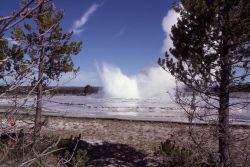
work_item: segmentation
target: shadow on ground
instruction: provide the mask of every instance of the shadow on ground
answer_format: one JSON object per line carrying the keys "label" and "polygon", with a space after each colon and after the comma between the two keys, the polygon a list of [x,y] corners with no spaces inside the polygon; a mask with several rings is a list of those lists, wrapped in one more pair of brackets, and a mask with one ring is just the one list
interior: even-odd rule
{"label": "shadow on ground", "polygon": [[[105,142],[101,143],[91,144],[86,142],[82,140],[77,140],[76,138],[71,140],[67,139],[60,145],[63,147],[67,147],[69,152],[72,153],[74,149],[76,150],[85,150],[87,151],[86,166],[101,167],[107,166],[118,167],[147,167],[158,166],[158,163],[151,159],[145,154],[139,151],[134,149],[134,148],[124,144],[117,144]],[[78,143],[76,149],[75,148],[76,143]],[[68,166],[73,166],[70,164],[68,164]]]}

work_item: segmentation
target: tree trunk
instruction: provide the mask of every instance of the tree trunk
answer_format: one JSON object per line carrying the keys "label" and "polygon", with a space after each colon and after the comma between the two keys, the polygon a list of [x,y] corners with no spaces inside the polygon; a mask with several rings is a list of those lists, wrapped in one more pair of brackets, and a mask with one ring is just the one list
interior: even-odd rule
{"label": "tree trunk", "polygon": [[41,57],[39,59],[39,66],[38,83],[39,81],[37,88],[37,96],[36,109],[35,120],[34,133],[33,137],[34,135],[34,140],[36,140],[37,136],[38,138],[40,134],[41,124],[41,118],[43,102],[43,87],[42,83],[43,85],[42,79],[43,81],[43,52],[44,54],[43,50],[45,49],[41,49],[41,53],[40,55]]}
{"label": "tree trunk", "polygon": [[229,90],[230,76],[230,72],[229,59],[228,55],[224,52],[224,54],[221,59],[222,64],[221,67],[221,78],[220,89],[219,114],[219,147],[220,161],[221,167],[229,167],[230,165],[229,145]]}
{"label": "tree trunk", "polygon": [[[40,24],[39,31],[40,36],[39,40],[40,52],[38,66],[39,64],[38,69],[37,92],[36,110],[35,118],[34,135],[33,133],[34,141],[40,136],[41,124],[42,121],[41,121],[43,101],[43,83],[44,65],[44,37],[42,34],[45,32],[41,25]],[[43,3],[39,8],[39,12],[40,14],[43,6]]]}

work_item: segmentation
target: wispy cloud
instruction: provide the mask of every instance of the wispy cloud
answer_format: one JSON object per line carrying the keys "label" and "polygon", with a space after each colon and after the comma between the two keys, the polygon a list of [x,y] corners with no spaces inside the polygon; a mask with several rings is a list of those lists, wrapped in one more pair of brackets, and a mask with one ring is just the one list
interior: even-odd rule
{"label": "wispy cloud", "polygon": [[73,25],[71,29],[76,35],[82,33],[80,32],[84,31],[84,28],[83,27],[87,22],[92,14],[101,6],[102,6],[102,4],[98,4],[96,3],[92,5],[87,9],[87,10],[82,16],[79,20],[74,21]]}
{"label": "wispy cloud", "polygon": [[126,27],[124,25],[121,29],[114,34],[113,38],[118,38],[124,34],[126,30]]}

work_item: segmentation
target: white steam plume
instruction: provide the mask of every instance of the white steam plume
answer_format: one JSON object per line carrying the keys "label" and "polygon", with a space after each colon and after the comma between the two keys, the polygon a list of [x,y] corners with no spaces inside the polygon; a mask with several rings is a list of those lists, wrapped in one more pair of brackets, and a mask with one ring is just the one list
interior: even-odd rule
{"label": "white steam plume", "polygon": [[163,18],[162,25],[163,30],[165,33],[165,38],[163,43],[162,50],[161,50],[163,53],[168,52],[169,54],[169,50],[172,46],[173,48],[173,43],[170,37],[171,31],[172,26],[176,24],[177,22],[178,16],[179,18],[179,13],[177,13],[172,9],[168,11],[167,15]]}
{"label": "white steam plume", "polygon": [[138,85],[141,98],[142,97],[147,97],[145,98],[156,96],[158,96],[165,93],[171,93],[173,90],[175,86],[175,78],[169,73],[168,73],[158,66],[151,66],[150,68],[146,69],[147,70],[143,73],[140,73],[136,75]]}
{"label": "white steam plume", "polygon": [[123,74],[120,69],[114,66],[103,63],[101,67],[102,68],[98,67],[100,77],[104,91],[107,96],[119,98],[139,98],[139,93],[137,85],[137,82],[135,77],[129,77]]}
{"label": "white steam plume", "polygon": [[101,80],[105,95],[110,96],[108,97],[125,98],[149,98],[154,96],[158,96],[160,94],[165,93],[168,91],[172,91],[175,85],[175,79],[169,73],[165,72],[162,68],[157,66],[153,66],[147,69],[144,73],[140,73],[136,75],[132,76],[128,76],[122,73],[122,71],[117,67],[105,63],[101,65],[101,69],[99,66],[99,72]]}

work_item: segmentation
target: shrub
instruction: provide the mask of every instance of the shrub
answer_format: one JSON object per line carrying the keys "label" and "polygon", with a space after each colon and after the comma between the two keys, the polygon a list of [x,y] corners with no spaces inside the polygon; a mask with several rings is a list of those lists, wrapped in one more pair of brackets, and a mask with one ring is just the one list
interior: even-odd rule
{"label": "shrub", "polygon": [[60,148],[65,148],[65,149],[59,152],[62,164],[64,164],[70,167],[85,167],[86,162],[88,158],[87,157],[87,152],[80,143],[81,143],[80,137],[82,136],[80,135],[77,137],[70,136],[72,137],[70,138],[61,140],[58,146]]}
{"label": "shrub", "polygon": [[213,163],[211,162],[208,163],[203,161],[203,158],[200,156],[194,155],[191,150],[186,149],[182,147],[177,146],[175,142],[167,139],[165,142],[161,142],[161,144],[155,151],[155,155],[161,156],[163,159],[162,166],[169,167],[214,167]]}
{"label": "shrub", "polygon": [[85,95],[94,93],[95,91],[93,87],[89,85],[86,85],[84,88],[84,93]]}

